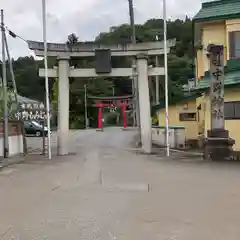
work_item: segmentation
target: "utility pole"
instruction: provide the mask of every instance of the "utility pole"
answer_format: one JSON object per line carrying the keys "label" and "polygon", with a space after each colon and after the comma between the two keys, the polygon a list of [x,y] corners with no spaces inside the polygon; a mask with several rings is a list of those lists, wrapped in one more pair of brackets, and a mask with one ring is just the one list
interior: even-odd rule
{"label": "utility pole", "polygon": [[50,112],[49,93],[49,89],[48,72],[47,50],[47,39],[46,20],[46,0],[42,0],[42,16],[43,32],[44,50],[44,56],[45,74],[45,79],[46,103],[47,122],[48,134],[48,158],[50,161],[52,157],[51,150],[51,138],[50,119]]}
{"label": "utility pole", "polygon": [[7,81],[6,68],[5,49],[5,34],[4,17],[4,13],[2,8],[1,10],[1,23],[2,41],[2,72],[3,86],[3,90],[4,114],[4,147],[3,145],[4,158],[8,158],[9,154],[9,150],[8,133],[8,105],[7,107],[8,100]]}
{"label": "utility pole", "polygon": [[[133,119],[133,124],[134,126],[138,126],[137,113],[137,87],[136,85],[137,77],[133,75],[132,78],[132,93],[134,97],[133,112],[134,110]],[[136,37],[135,28],[134,17],[133,0],[128,0],[129,6],[129,10],[130,24],[132,31],[132,37],[131,35],[132,44],[136,44]],[[134,60],[133,58],[132,65],[133,66],[137,65],[136,64],[135,58]]]}
{"label": "utility pole", "polygon": [[[159,104],[159,75],[156,75],[155,83],[156,89],[156,104]],[[159,66],[158,57],[157,55],[156,57],[156,67],[158,67]]]}
{"label": "utility pole", "polygon": [[[134,119],[136,119],[136,123],[138,130],[139,137],[139,141],[141,140],[140,127],[140,122],[139,97],[138,84],[138,80],[137,76],[133,76],[133,92],[135,100],[134,109],[135,113],[134,115]],[[134,15],[133,0],[128,0],[129,5],[129,9],[130,23],[132,30],[132,44],[136,44],[136,35],[135,26]],[[133,62],[133,66],[136,66],[136,61],[134,58]]]}
{"label": "utility pole", "polygon": [[[159,75],[156,75],[155,81],[156,93],[156,104],[159,104],[160,103],[159,94]],[[155,62],[157,68],[158,67],[159,67],[158,55],[157,54]],[[158,39],[158,35],[156,35],[156,41],[160,40]]]}
{"label": "utility pole", "polygon": [[170,154],[169,141],[169,125],[168,106],[168,68],[167,43],[167,15],[166,4],[166,0],[163,0],[163,9],[164,27],[164,62],[165,80],[165,116],[166,138],[166,154],[168,158]]}
{"label": "utility pole", "polygon": [[88,117],[87,102],[87,84],[84,84],[84,89],[85,103],[85,128],[88,129]]}
{"label": "utility pole", "polygon": [[[17,93],[17,89],[16,84],[15,77],[13,69],[12,59],[11,58],[9,49],[6,35],[6,31],[4,31],[5,46],[6,48],[7,56],[10,69],[11,78],[13,86],[14,96],[17,106],[17,112],[19,109],[19,103]],[[25,130],[23,125],[23,121],[22,120],[21,130],[22,128],[23,136],[24,136],[23,139],[24,153],[27,153],[27,144],[25,134]]]}

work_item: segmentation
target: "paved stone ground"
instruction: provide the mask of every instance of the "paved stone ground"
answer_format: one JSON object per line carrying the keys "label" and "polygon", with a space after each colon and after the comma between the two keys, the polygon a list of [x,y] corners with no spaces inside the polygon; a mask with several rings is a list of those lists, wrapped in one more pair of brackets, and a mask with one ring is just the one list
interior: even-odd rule
{"label": "paved stone ground", "polygon": [[[76,155],[58,158],[54,156],[52,161],[44,160],[37,156],[33,156],[23,164],[11,166],[0,172],[0,239],[46,240],[77,239],[91,240],[93,239],[150,240],[240,240],[240,211],[239,207],[240,197],[240,166],[236,163],[207,163],[196,157],[191,158],[183,154],[173,153],[170,159],[166,159],[161,151],[154,155],[147,156],[136,150],[131,148],[131,141],[135,131],[122,131],[116,128],[109,128],[105,132],[85,131],[72,133],[72,142],[71,146]],[[37,146],[38,140],[31,139],[32,147]]]}

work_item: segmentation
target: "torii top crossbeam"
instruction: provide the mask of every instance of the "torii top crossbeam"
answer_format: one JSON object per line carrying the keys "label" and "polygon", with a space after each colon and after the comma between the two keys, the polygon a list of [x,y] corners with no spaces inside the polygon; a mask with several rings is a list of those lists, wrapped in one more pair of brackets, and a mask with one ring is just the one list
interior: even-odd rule
{"label": "torii top crossbeam", "polygon": [[133,98],[133,95],[127,95],[125,96],[88,96],[89,99],[102,100],[128,100]]}
{"label": "torii top crossbeam", "polygon": [[[156,41],[154,42],[148,42],[133,44],[125,44],[105,45],[93,43],[80,43],[72,45],[55,43],[48,43],[48,56],[57,57],[63,55],[67,55],[70,57],[87,57],[94,56],[96,50],[103,49],[111,49],[111,56],[135,56],[142,53],[149,55],[160,55],[164,54],[164,41]],[[36,55],[41,57],[44,56],[44,43],[35,41],[27,41],[29,49],[34,51]],[[167,41],[168,53],[170,48],[175,46],[176,42],[175,38]]]}
{"label": "torii top crossbeam", "polygon": [[133,98],[133,95],[128,95],[124,96],[88,96],[88,99],[92,99],[93,100],[99,104],[100,103],[105,104],[106,106],[117,105],[115,106],[119,105],[118,106],[122,104],[130,105],[129,104],[129,102],[131,102]]}

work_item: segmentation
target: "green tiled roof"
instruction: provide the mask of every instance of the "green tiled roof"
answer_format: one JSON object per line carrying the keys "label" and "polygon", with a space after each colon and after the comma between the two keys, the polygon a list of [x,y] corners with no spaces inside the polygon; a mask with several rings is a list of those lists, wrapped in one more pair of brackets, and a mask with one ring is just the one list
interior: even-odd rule
{"label": "green tiled roof", "polygon": [[[238,85],[240,85],[240,71],[233,71],[235,72],[230,72],[225,74],[224,85],[226,87]],[[196,90],[203,90],[209,88],[210,84],[210,82],[209,75],[205,75],[205,76],[201,81],[200,79],[198,86],[197,84]]]}
{"label": "green tiled roof", "polygon": [[195,21],[200,21],[215,20],[222,19],[235,18],[240,16],[240,0],[216,0],[218,1],[207,2],[202,4],[202,8],[201,9],[196,15],[193,19]]}
{"label": "green tiled roof", "polygon": [[[169,105],[172,105],[178,103],[183,102],[187,100],[192,100],[196,99],[202,95],[202,94],[197,92],[193,92],[186,95],[182,96],[178,96],[174,98],[173,98],[169,101]],[[160,102],[162,103],[152,106],[152,110],[153,112],[157,110],[165,108],[165,101]]]}
{"label": "green tiled roof", "polygon": [[[224,85],[229,87],[230,86],[238,84],[240,84],[240,60],[238,59],[232,59],[227,61],[227,65],[224,67],[225,79]],[[199,89],[205,89],[209,87],[210,75],[209,71],[206,71],[204,76],[200,81],[199,79],[199,83],[196,87],[197,91]]]}

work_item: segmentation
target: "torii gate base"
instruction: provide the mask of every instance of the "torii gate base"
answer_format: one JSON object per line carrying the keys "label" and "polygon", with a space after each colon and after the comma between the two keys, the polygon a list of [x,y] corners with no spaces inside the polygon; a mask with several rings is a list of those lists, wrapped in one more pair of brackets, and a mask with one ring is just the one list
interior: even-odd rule
{"label": "torii gate base", "polygon": [[[149,71],[147,58],[149,57],[145,54],[140,54],[136,56],[137,64],[136,69],[134,69],[136,75],[138,75],[138,82],[140,117],[141,144],[144,152],[148,154],[152,153],[152,125],[150,107],[149,84],[148,76]],[[68,155],[69,153],[68,132],[69,134],[69,80],[68,76],[69,70],[69,58],[61,57],[59,60],[59,98],[58,131],[58,155]],[[99,115],[101,115],[100,108],[99,109]],[[102,129],[102,127],[99,128]]]}
{"label": "torii gate base", "polygon": [[104,131],[103,128],[97,128],[97,130],[95,131],[99,132],[103,132]]}

